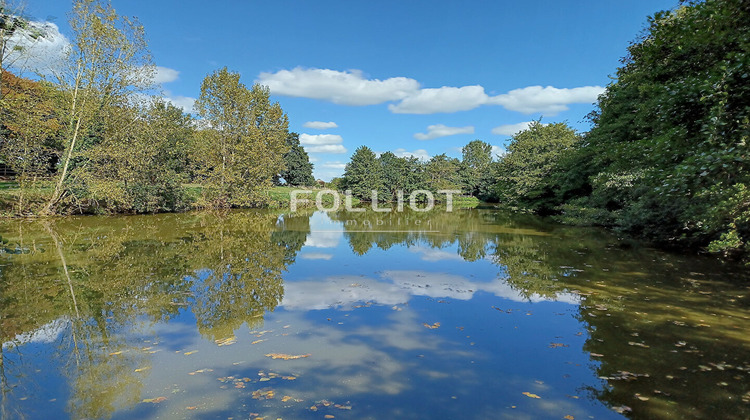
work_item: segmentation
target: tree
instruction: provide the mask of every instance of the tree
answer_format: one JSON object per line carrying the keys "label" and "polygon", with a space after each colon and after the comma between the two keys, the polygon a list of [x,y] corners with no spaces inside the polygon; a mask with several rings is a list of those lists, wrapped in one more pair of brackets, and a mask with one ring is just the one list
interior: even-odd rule
{"label": "tree", "polygon": [[3,100],[0,104],[0,152],[0,159],[14,171],[20,187],[15,213],[22,214],[32,210],[26,201],[26,192],[35,185],[38,178],[46,176],[51,169],[56,155],[56,142],[61,126],[56,114],[54,88],[46,84],[17,77],[6,71],[1,75],[6,81],[0,89],[3,93]]}
{"label": "tree", "polygon": [[312,186],[315,182],[313,175],[313,165],[310,161],[307,153],[301,145],[299,139],[299,134],[292,132],[286,137],[286,143],[289,151],[284,154],[285,169],[275,178],[278,185],[280,182],[279,178],[283,178],[287,185],[296,186]]}
{"label": "tree", "polygon": [[382,167],[375,154],[371,149],[366,146],[360,146],[353,154],[350,161],[346,166],[344,176],[344,187],[352,191],[352,195],[364,201],[370,201],[373,190],[381,191],[383,185],[382,174]]}
{"label": "tree", "polygon": [[535,121],[530,124],[529,128],[514,135],[507,148],[507,152],[499,162],[496,175],[498,180],[496,187],[498,195],[503,202],[541,212],[551,211],[556,205],[558,187],[553,176],[560,170],[558,165],[565,153],[571,150],[578,140],[576,132],[565,123],[543,124],[539,121]]}
{"label": "tree", "polygon": [[78,0],[74,3],[70,19],[73,37],[66,67],[55,74],[59,88],[62,92],[61,117],[67,125],[67,131],[63,143],[63,155],[57,172],[54,190],[48,201],[43,213],[48,214],[56,212],[59,203],[67,196],[73,201],[79,201],[75,193],[76,189],[70,183],[71,169],[75,166],[79,175],[87,170],[87,161],[80,158],[81,151],[101,140],[101,136],[111,134],[111,129],[128,127],[124,124],[110,124],[109,118],[118,116],[117,107],[127,107],[136,93],[146,90],[153,84],[153,66],[147,49],[143,27],[138,22],[117,15],[107,0]]}
{"label": "tree", "polygon": [[445,190],[463,190],[462,185],[462,181],[460,171],[461,167],[461,163],[458,159],[450,158],[445,154],[441,154],[432,157],[430,161],[426,164],[425,168],[427,188],[432,191]]}
{"label": "tree", "polygon": [[271,103],[269,88],[256,84],[250,89],[240,82],[240,73],[232,73],[225,67],[207,76],[202,83],[200,96],[195,106],[207,127],[199,132],[194,157],[200,167],[198,171],[204,185],[204,197],[208,206],[221,207],[252,206],[262,204],[268,200],[267,191],[272,185],[273,177],[282,172],[284,165],[283,155],[289,150],[286,141],[288,134],[288,119],[278,103]]}
{"label": "tree", "polygon": [[712,250],[728,252],[745,249],[750,241],[750,118],[750,84],[747,79],[750,68],[750,3],[743,0],[711,0],[707,1],[686,1],[675,10],[656,13],[649,21],[649,25],[643,36],[630,45],[616,79],[599,99],[598,108],[590,117],[594,125],[579,149],[579,162],[586,161],[589,168],[588,188],[578,188],[584,197],[576,205],[601,209],[610,215],[605,224],[661,242],[679,242],[683,245],[704,245],[713,241]]}
{"label": "tree", "polygon": [[[76,180],[74,186],[80,189],[79,196],[84,196],[98,205],[103,202],[106,211],[146,213],[183,210],[189,207],[182,183],[187,181],[186,162],[185,158],[192,135],[192,119],[175,106],[157,98],[145,104],[116,109],[118,117],[109,117],[110,132],[80,154],[89,162],[85,170],[73,172]],[[119,127],[115,124],[125,124],[127,127]]]}
{"label": "tree", "polygon": [[462,148],[462,155],[461,168],[466,191],[470,194],[476,197],[484,197],[488,195],[490,180],[489,175],[492,162],[492,145],[479,140],[474,140]]}
{"label": "tree", "polygon": [[382,170],[383,190],[388,199],[396,199],[398,191],[402,191],[406,195],[410,194],[412,191],[425,188],[425,173],[424,166],[416,157],[399,157],[391,152],[384,152],[379,158]]}

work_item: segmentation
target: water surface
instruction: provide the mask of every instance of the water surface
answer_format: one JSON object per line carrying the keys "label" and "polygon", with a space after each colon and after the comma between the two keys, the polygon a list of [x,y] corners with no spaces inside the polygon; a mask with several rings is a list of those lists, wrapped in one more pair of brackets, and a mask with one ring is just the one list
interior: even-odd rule
{"label": "water surface", "polygon": [[7,221],[0,224],[2,251],[0,258],[0,418],[226,419],[417,418],[489,419],[750,418],[750,281],[746,269],[710,259],[662,253],[599,230],[566,227],[486,208],[477,210],[388,213],[300,213],[287,215],[264,211],[120,217],[88,217],[49,221]]}

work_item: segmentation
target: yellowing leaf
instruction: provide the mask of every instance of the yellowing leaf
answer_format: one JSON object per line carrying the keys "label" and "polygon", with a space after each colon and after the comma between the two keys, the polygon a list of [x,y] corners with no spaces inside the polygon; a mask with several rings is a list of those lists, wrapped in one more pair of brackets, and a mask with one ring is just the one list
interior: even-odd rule
{"label": "yellowing leaf", "polygon": [[190,351],[183,354],[187,356],[194,354],[198,352],[196,349],[195,351]]}
{"label": "yellowing leaf", "polygon": [[564,415],[564,419],[569,420],[573,420],[575,419],[574,416],[570,415],[566,415],[565,417]]}
{"label": "yellowing leaf", "polygon": [[541,398],[541,397],[535,394],[528,392],[523,392],[522,394],[528,397],[537,399]]}

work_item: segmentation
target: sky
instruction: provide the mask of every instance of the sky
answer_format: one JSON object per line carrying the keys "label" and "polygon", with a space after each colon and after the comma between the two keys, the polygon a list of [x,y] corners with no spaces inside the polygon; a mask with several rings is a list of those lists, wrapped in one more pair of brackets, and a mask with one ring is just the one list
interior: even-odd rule
{"label": "sky", "polygon": [[[493,145],[493,153],[502,154],[512,135],[538,119],[543,123],[566,122],[581,133],[591,128],[585,117],[594,109],[596,98],[612,80],[628,45],[642,33],[650,14],[678,6],[678,0],[540,0],[512,1],[380,0],[376,1],[290,0],[263,1],[255,0],[110,0],[118,14],[138,18],[145,27],[163,96],[190,113],[204,77],[223,67],[240,74],[247,87],[256,82],[269,86],[273,101],[278,101],[289,117],[289,130],[298,133],[315,166],[314,177],[327,181],[342,174],[351,154],[363,144],[378,152],[392,151],[397,155],[426,159],[442,153],[460,158],[462,147],[476,138]],[[70,36],[67,18],[72,2],[64,0],[26,0],[26,14],[38,22],[51,22],[61,35],[38,47],[57,52]]]}

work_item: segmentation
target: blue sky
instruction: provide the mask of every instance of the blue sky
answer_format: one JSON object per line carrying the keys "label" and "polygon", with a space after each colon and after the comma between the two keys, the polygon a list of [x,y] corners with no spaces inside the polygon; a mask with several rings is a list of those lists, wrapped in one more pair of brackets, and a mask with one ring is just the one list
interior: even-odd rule
{"label": "blue sky", "polygon": [[[611,0],[443,1],[380,0],[376,1],[283,1],[111,0],[119,15],[137,16],[145,26],[164,95],[189,111],[204,76],[223,66],[240,73],[245,84],[264,83],[289,116],[290,130],[298,132],[315,165],[315,177],[327,180],[344,172],[342,168],[356,148],[364,144],[379,152],[389,151],[426,158],[442,153],[460,158],[460,148],[473,139],[487,141],[500,153],[512,134],[530,121],[541,118],[543,123],[565,121],[582,132],[589,128],[583,117],[593,110],[594,99],[610,81],[629,42],[636,38],[653,12],[676,7],[678,0]],[[69,34],[67,15],[72,2],[59,0],[27,0],[26,13],[36,20],[54,22],[64,36]]]}

